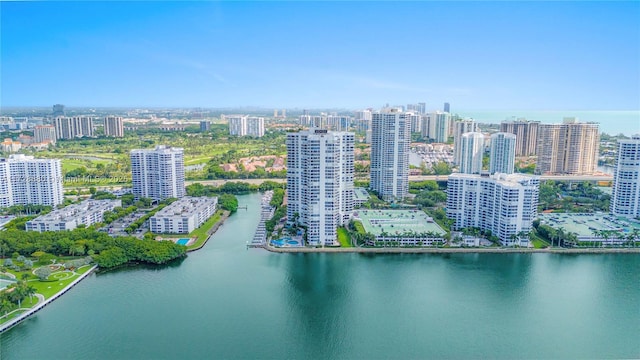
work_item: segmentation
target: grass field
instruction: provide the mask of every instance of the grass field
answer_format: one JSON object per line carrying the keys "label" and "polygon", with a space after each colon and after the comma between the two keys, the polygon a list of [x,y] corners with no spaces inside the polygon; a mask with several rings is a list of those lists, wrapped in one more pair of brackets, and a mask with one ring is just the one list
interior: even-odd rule
{"label": "grass field", "polygon": [[533,246],[533,247],[537,249],[544,248],[548,247],[550,244],[538,236],[534,234],[531,238],[531,243]]}
{"label": "grass field", "polygon": [[216,223],[220,221],[224,213],[224,210],[218,210],[215,214],[204,223],[197,229],[190,233],[188,237],[197,237],[195,243],[187,247],[188,249],[192,249],[200,247],[204,243],[208,237],[207,233]]}
{"label": "grass field", "polygon": [[354,225],[356,232],[358,232],[360,234],[365,234],[366,232],[362,223],[363,222],[358,221],[354,221]]}
{"label": "grass field", "polygon": [[[28,280],[29,285],[34,287],[36,293],[41,294],[47,299],[53,296],[79,277],[80,275],[85,273],[91,269],[93,265],[87,265],[75,270],[76,274],[69,276],[71,273],[66,271],[51,275],[49,279],[54,281],[46,281],[44,282],[37,279],[37,277],[29,273],[30,276]],[[21,305],[22,308],[29,308],[37,303],[37,297],[33,296],[30,300],[29,298],[24,299]],[[23,312],[22,310],[0,320],[0,324],[5,323]],[[19,272],[9,271],[20,278]]]}
{"label": "grass field", "polygon": [[87,167],[87,165],[84,160],[66,159],[62,159],[61,163],[62,169],[64,173],[74,170],[81,167]]}
{"label": "grass field", "polygon": [[196,156],[196,157],[184,159],[186,160],[184,162],[185,166],[191,165],[206,164],[210,159],[211,161],[211,156]]}
{"label": "grass field", "polygon": [[[62,280],[50,281],[43,282],[38,280],[34,281],[29,281],[29,284],[36,288],[36,292],[42,294],[47,299],[54,295],[60,291],[74,280],[78,278],[79,275],[84,273],[88,271],[93,265],[87,265],[80,268],[75,271],[78,275],[75,275]],[[55,278],[55,274],[49,277],[51,278]]]}
{"label": "grass field", "polygon": [[351,238],[349,233],[347,229],[343,227],[340,227],[337,229],[338,241],[339,242],[341,247],[352,247]]}

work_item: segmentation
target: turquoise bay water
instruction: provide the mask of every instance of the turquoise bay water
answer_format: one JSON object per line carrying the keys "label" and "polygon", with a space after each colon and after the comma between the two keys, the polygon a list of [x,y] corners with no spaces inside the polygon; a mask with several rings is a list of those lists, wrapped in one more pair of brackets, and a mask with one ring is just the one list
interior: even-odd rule
{"label": "turquoise bay water", "polygon": [[600,131],[613,135],[621,133],[628,136],[640,133],[640,111],[636,110],[620,111],[574,111],[570,110],[560,111],[528,111],[524,110],[502,111],[478,111],[470,110],[466,111],[453,109],[452,111],[464,117],[471,117],[481,123],[499,123],[508,118],[514,117],[518,118],[523,117],[529,120],[535,120],[544,123],[561,123],[564,117],[575,117],[582,122],[596,122],[600,124]]}
{"label": "turquoise bay water", "polygon": [[190,254],[188,258],[164,267],[134,267],[90,276],[67,294],[30,319],[0,337],[0,359],[184,359],[220,358],[239,359],[392,359],[565,358],[640,358],[640,255],[474,254],[408,254],[386,255],[344,254],[274,254],[244,247],[258,222],[259,195],[240,196],[240,206],[248,205],[249,211],[241,210],[227,221],[203,249]]}

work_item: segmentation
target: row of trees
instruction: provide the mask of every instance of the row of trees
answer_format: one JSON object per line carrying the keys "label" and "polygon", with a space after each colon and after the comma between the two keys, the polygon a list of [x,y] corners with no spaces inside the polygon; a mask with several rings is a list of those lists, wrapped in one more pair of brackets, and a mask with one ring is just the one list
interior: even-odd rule
{"label": "row of trees", "polygon": [[49,213],[52,209],[52,206],[46,205],[27,204],[27,205],[18,204],[9,207],[5,209],[1,212],[7,215],[31,215],[35,214],[42,215]]}
{"label": "row of trees", "polygon": [[112,237],[105,233],[90,229],[78,228],[71,231],[41,232],[27,232],[16,230],[9,230],[0,232],[0,257],[15,253],[25,256],[36,254],[49,257],[54,256],[81,256],[86,254],[92,256],[98,265],[104,268],[115,266],[131,261],[138,261],[156,264],[162,264],[186,254],[185,247],[169,241],[142,240],[132,237]]}
{"label": "row of trees", "polygon": [[540,184],[539,201],[539,210],[556,210],[560,212],[586,212],[609,211],[610,196],[602,192],[590,182],[582,182],[575,184],[568,182],[559,182],[548,180]]}
{"label": "row of trees", "polygon": [[566,230],[562,227],[555,229],[548,225],[542,224],[537,219],[534,223],[534,227],[538,235],[549,242],[553,245],[563,247],[584,246],[597,247],[602,246],[606,243],[610,243],[610,240],[614,240],[621,245],[625,245],[635,247],[640,239],[640,229],[633,229],[626,234],[616,230],[593,230],[593,236],[589,242],[580,242],[576,233]]}
{"label": "row of trees", "polygon": [[142,226],[145,222],[159,211],[170,204],[177,200],[176,198],[167,198],[169,199],[162,200],[158,206],[154,209],[138,219],[125,228],[125,232],[129,234],[135,231]]}
{"label": "row of trees", "polygon": [[277,189],[282,189],[286,186],[284,184],[271,181],[266,181],[259,185],[251,184],[244,182],[233,182],[229,181],[220,186],[206,185],[198,183],[194,183],[186,187],[187,195],[192,196],[217,196],[215,195],[224,193],[238,195],[249,194],[249,193],[261,191],[262,192]]}
{"label": "row of trees", "polygon": [[245,170],[239,169],[239,171],[226,171],[218,164],[213,163],[208,165],[205,169],[204,178],[209,180],[218,179],[235,179],[239,178],[248,179],[273,178],[286,178],[286,169],[274,171],[267,171],[263,168],[258,167],[253,171],[250,172]]}
{"label": "row of trees", "polygon": [[115,208],[111,211],[105,211],[103,215],[103,223],[108,225],[109,224],[116,220],[128,215],[136,211],[138,207],[132,206],[130,206],[125,208],[121,207],[117,207]]}
{"label": "row of trees", "polygon": [[[287,212],[287,206],[283,204],[284,200],[284,190],[281,188],[275,188],[272,198],[269,205],[275,208],[274,214],[271,219],[267,220],[265,223],[265,228],[268,234],[272,233],[274,231],[275,227],[279,220],[286,216]],[[297,228],[299,214],[296,213],[294,222]],[[291,228],[292,233],[298,230],[296,229]]]}

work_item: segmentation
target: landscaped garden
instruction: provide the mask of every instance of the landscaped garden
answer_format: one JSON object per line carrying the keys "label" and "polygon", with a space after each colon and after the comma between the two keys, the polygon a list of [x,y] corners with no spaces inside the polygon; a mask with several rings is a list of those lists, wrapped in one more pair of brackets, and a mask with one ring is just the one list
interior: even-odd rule
{"label": "landscaped garden", "polygon": [[54,259],[44,255],[30,259],[23,256],[5,259],[0,270],[0,277],[13,283],[0,291],[0,324],[4,323],[19,315],[42,300],[46,300],[61,291],[72,282],[92,268],[92,261],[91,257],[79,258],[70,257]]}

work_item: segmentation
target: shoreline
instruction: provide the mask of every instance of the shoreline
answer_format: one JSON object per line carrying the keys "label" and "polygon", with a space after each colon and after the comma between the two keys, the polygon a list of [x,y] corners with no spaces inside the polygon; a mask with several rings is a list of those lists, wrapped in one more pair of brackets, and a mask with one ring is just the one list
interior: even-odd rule
{"label": "shoreline", "polygon": [[213,235],[226,220],[227,219],[231,216],[230,212],[226,210],[224,210],[223,214],[218,222],[215,223],[207,232],[207,237],[202,243],[195,247],[186,249],[186,253],[187,253],[195,251],[202,249]]}
{"label": "shoreline", "polygon": [[58,292],[53,295],[49,298],[38,304],[34,306],[22,314],[16,317],[1,325],[0,326],[0,334],[8,330],[17,325],[31,316],[64,294],[77,284],[95,271],[98,267],[97,265],[93,265],[88,271],[82,274]]}
{"label": "shoreline", "polygon": [[566,254],[590,254],[619,253],[640,254],[640,248],[586,248],[582,249],[574,248],[567,249],[553,248],[536,249],[530,248],[430,248],[363,248],[359,247],[343,248],[338,247],[334,248],[327,247],[323,248],[310,248],[300,247],[278,248],[266,245],[261,247],[269,252],[280,253],[370,253],[387,254],[410,253],[414,254],[429,253],[543,253]]}

